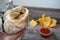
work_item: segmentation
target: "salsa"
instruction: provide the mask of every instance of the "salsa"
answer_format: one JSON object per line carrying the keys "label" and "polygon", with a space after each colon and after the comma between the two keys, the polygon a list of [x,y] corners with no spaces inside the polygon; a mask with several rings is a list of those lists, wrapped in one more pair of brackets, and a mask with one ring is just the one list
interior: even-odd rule
{"label": "salsa", "polygon": [[45,38],[49,37],[51,33],[51,30],[48,28],[44,28],[43,26],[40,30],[41,36],[43,36]]}
{"label": "salsa", "polygon": [[43,34],[47,34],[50,33],[50,30],[47,28],[43,28],[40,30]]}

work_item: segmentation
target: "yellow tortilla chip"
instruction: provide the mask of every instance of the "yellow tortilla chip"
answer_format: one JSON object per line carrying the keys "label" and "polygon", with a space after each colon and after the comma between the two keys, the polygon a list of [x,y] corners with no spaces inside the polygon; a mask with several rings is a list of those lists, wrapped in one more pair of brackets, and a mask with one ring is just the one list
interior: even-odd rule
{"label": "yellow tortilla chip", "polygon": [[32,20],[31,19],[30,24],[32,28],[36,27],[37,23],[36,21]]}
{"label": "yellow tortilla chip", "polygon": [[52,19],[51,22],[50,27],[55,27],[57,22],[57,20],[56,19]]}
{"label": "yellow tortilla chip", "polygon": [[39,23],[44,26],[49,26],[51,21],[51,18],[49,17],[45,17],[43,18],[39,18]]}

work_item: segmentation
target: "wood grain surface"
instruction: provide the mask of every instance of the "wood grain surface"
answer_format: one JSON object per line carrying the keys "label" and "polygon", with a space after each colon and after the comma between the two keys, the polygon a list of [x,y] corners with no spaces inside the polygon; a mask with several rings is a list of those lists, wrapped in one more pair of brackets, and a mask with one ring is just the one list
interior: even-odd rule
{"label": "wood grain surface", "polygon": [[40,18],[42,14],[45,14],[47,16],[51,16],[52,18],[56,18],[58,22],[57,26],[55,28],[51,28],[53,33],[52,34],[50,37],[45,39],[46,38],[41,37],[40,33],[39,32],[39,28],[42,26],[38,25],[35,29],[32,29],[30,25],[28,23],[28,28],[29,30],[28,31],[22,39],[23,40],[60,40],[60,9],[55,9],[43,8],[39,8],[31,7],[27,7],[29,10],[29,22],[31,19],[35,19],[35,20],[39,18],[39,16]]}
{"label": "wood grain surface", "polygon": [[[51,28],[53,32],[51,36],[50,37],[45,39],[46,38],[41,37],[40,33],[39,32],[39,28],[42,26],[38,25],[37,26],[35,29],[32,29],[30,25],[28,23],[28,32],[23,36],[21,40],[60,40],[60,9],[54,9],[42,8],[37,8],[31,7],[27,7],[29,10],[29,22],[31,19],[35,19],[35,20],[39,18],[39,16],[40,18],[42,14],[45,14],[47,16],[51,16],[52,18],[56,18],[58,22],[57,26],[55,28]],[[3,12],[0,12],[0,16],[4,15],[3,14]],[[25,7],[26,7],[26,6],[25,5]],[[2,27],[2,26],[1,25],[1,27]]]}

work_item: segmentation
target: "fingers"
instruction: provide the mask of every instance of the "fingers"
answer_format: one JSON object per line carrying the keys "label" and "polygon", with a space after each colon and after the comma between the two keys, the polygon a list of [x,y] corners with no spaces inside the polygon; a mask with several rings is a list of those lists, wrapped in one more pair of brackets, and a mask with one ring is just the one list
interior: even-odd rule
{"label": "fingers", "polygon": [[12,38],[17,39],[18,39],[18,38],[23,36],[27,30],[25,27],[23,30],[14,35],[11,35]]}
{"label": "fingers", "polygon": [[0,40],[3,40],[6,35],[4,32],[0,32]]}
{"label": "fingers", "polygon": [[25,35],[25,33],[27,30],[27,28],[24,28],[24,29],[16,34],[16,36],[22,36],[24,33]]}
{"label": "fingers", "polygon": [[0,36],[3,35],[1,36],[7,35],[3,32],[0,32]]}
{"label": "fingers", "polygon": [[[3,32],[0,32],[1,36],[0,34],[1,38],[3,35],[4,37],[4,39],[9,40],[7,39],[11,40],[15,40],[24,35],[27,30],[25,27],[24,29],[16,34],[12,35],[7,35]],[[4,35],[5,35],[6,36],[4,36]]]}

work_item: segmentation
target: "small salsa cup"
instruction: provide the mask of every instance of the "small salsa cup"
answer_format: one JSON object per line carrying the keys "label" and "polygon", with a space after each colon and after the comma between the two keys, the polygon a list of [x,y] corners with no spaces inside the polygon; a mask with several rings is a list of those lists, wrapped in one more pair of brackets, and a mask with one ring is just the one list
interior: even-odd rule
{"label": "small salsa cup", "polygon": [[41,27],[39,31],[42,37],[47,38],[52,34],[52,31],[47,27]]}

